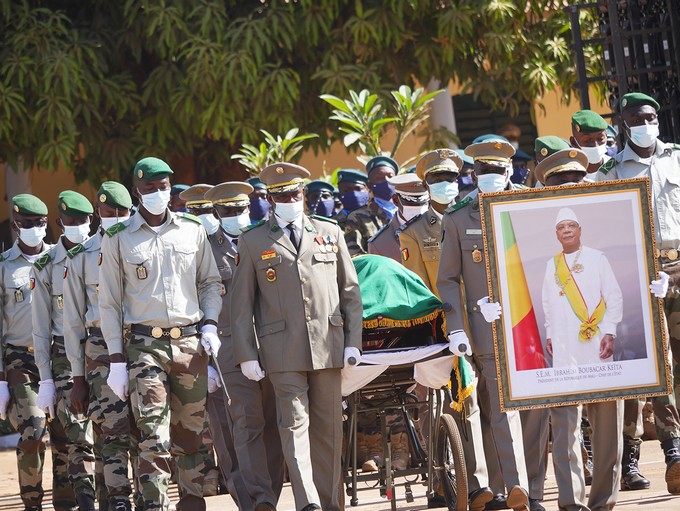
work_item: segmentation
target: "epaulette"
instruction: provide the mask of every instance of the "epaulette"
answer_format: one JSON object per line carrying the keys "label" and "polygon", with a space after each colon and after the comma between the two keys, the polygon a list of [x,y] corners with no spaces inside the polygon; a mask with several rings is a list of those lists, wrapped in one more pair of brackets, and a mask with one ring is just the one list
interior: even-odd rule
{"label": "epaulette", "polygon": [[335,224],[339,223],[335,220],[331,218],[321,216],[313,214],[311,215],[309,215],[309,217],[314,219],[329,222]]}
{"label": "epaulette", "polygon": [[446,209],[444,213],[448,214],[452,213],[462,208],[468,204],[472,202],[472,198],[468,196],[464,198],[464,199],[457,203],[453,204]]}
{"label": "epaulette", "polygon": [[606,175],[616,166],[617,162],[615,157],[610,159],[601,166],[599,167],[598,172],[600,172],[605,175]]}
{"label": "epaulette", "polygon": [[673,143],[675,144],[671,144],[672,149],[675,150],[680,150],[680,144]]}
{"label": "epaulette", "polygon": [[183,212],[178,214],[179,216],[184,218],[195,222],[202,225],[202,221],[197,217],[196,216],[189,213],[188,213]]}
{"label": "epaulette", "polygon": [[69,259],[73,259],[76,255],[84,251],[84,245],[79,243],[71,249],[67,251],[67,255]]}
{"label": "epaulette", "polygon": [[241,228],[241,232],[245,233],[255,228],[265,224],[266,220],[260,220],[256,222],[249,225],[245,227]]}
{"label": "epaulette", "polygon": [[418,220],[429,213],[428,211],[427,213],[423,213],[416,216],[407,221],[407,222],[400,227],[399,227],[398,231],[401,232],[405,231],[409,226],[413,224]]}
{"label": "epaulette", "polygon": [[47,253],[42,256],[34,263],[34,267],[39,271],[40,271],[46,267],[52,260],[52,258],[49,253]]}
{"label": "epaulette", "polygon": [[115,234],[122,231],[123,230],[127,227],[125,223],[120,222],[115,224],[105,231],[106,235],[110,237],[111,237]]}
{"label": "epaulette", "polygon": [[367,243],[369,243],[376,239],[389,225],[389,223],[388,223],[386,224],[385,224],[372,236],[368,239]]}

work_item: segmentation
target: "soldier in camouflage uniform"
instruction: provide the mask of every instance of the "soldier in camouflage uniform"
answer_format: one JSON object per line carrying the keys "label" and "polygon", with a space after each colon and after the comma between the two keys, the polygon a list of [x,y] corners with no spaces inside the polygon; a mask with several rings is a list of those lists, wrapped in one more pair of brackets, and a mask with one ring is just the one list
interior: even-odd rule
{"label": "soldier in camouflage uniform", "polygon": [[[628,93],[620,99],[620,111],[628,141],[623,150],[604,164],[595,176],[598,181],[645,177],[651,179],[652,201],[658,259],[664,273],[659,277],[667,292],[670,282],[670,292],[666,296],[664,306],[669,333],[671,358],[670,362],[673,367],[673,378],[677,381],[680,376],[680,329],[678,321],[680,314],[680,287],[680,261],[677,256],[680,245],[680,217],[677,206],[680,200],[680,146],[662,143],[658,138],[659,134],[657,112],[660,106],[653,98],[641,93]],[[666,468],[665,478],[669,493],[680,494],[680,422],[674,392],[668,395],[652,398],[658,439],[665,454]],[[639,441],[643,431],[641,418],[636,418],[634,423],[629,417],[622,433],[631,439],[626,442]]]}
{"label": "soldier in camouflage uniform", "polygon": [[[100,272],[99,304],[102,330],[110,356],[110,369],[107,383],[118,397],[125,400],[129,391],[134,418],[140,432],[138,474],[145,511],[167,511],[170,504],[168,493],[171,452],[177,463],[177,476],[180,494],[178,511],[204,511],[201,441],[205,420],[208,357],[217,355],[220,343],[216,326],[221,305],[219,273],[200,219],[186,213],[174,214],[167,209],[170,190],[169,175],[173,173],[168,164],[156,158],[143,158],[134,168],[134,192],[140,199],[139,212],[126,224],[117,224],[102,241],[102,261]],[[123,329],[129,329],[129,337],[124,346]]]}
{"label": "soldier in camouflage uniform", "polygon": [[10,421],[20,435],[17,447],[17,458],[20,493],[26,511],[37,511],[41,509],[43,494],[42,477],[47,429],[50,431],[53,473],[53,507],[59,511],[70,510],[75,504],[74,492],[68,481],[66,437],[59,421],[48,422],[44,413],[36,404],[39,376],[33,355],[32,322],[32,290],[30,275],[33,263],[52,247],[43,242],[47,225],[47,208],[41,200],[29,194],[21,194],[12,198],[12,229],[19,235],[16,243],[0,257],[0,305],[2,312],[2,329],[0,337],[0,415],[4,418],[7,412]]}
{"label": "soldier in camouflage uniform", "polygon": [[100,252],[101,242],[105,232],[119,222],[128,222],[132,205],[129,193],[125,187],[119,183],[110,181],[102,183],[97,193],[101,228],[97,234],[68,251],[67,255],[64,286],[64,332],[66,353],[72,368],[73,382],[71,401],[75,412],[89,417],[93,425],[96,452],[98,461],[96,469],[98,498],[101,506],[109,502],[111,511],[129,511],[131,488],[128,472],[129,453],[131,449],[131,415],[128,403],[119,399],[106,384],[109,362],[107,347],[101,332],[98,303]]}
{"label": "soldier in camouflage uniform", "polygon": [[68,440],[68,477],[74,489],[80,511],[95,511],[94,460],[91,422],[72,408],[70,396],[73,385],[71,367],[66,354],[64,343],[63,313],[64,301],[63,295],[64,271],[68,251],[88,238],[93,209],[88,199],[79,193],[66,190],[59,195],[58,206],[58,223],[65,232],[54,247],[34,263],[32,282],[34,286],[32,304],[33,326],[33,339],[35,351],[35,360],[40,376],[40,383],[37,401],[38,407],[49,411],[51,417],[57,419],[63,427]]}

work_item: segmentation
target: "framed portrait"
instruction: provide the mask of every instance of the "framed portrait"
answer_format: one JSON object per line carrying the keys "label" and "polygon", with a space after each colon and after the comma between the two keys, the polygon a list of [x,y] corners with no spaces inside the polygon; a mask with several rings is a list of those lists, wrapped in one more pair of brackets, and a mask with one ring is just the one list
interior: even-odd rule
{"label": "framed portrait", "polygon": [[668,368],[662,302],[650,293],[649,284],[657,275],[654,238],[654,226],[650,201],[649,180],[639,179],[484,194],[479,197],[486,256],[490,300],[501,302],[502,316],[492,324],[502,410],[512,410],[667,394],[671,391]]}

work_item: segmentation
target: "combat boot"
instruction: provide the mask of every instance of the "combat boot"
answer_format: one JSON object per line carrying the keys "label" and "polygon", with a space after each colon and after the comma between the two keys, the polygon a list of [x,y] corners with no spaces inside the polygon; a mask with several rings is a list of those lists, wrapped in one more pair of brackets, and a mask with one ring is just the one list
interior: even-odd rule
{"label": "combat boot", "polygon": [[409,440],[406,432],[402,432],[391,435],[391,445],[392,467],[396,470],[405,470],[408,468],[410,455],[409,448]]}
{"label": "combat boot", "polygon": [[672,438],[661,442],[661,446],[664,452],[666,467],[665,477],[668,492],[672,494],[680,494],[680,438]]}
{"label": "combat boot", "polygon": [[112,511],[131,511],[131,504],[129,500],[125,499],[118,498],[110,499],[109,509]]}
{"label": "combat boot", "polygon": [[219,473],[216,468],[208,471],[204,478],[203,489],[203,496],[206,497],[215,496],[218,494],[219,478]]}
{"label": "combat boot", "polygon": [[640,453],[640,444],[636,442],[632,438],[624,437],[623,447],[622,464],[621,491],[632,490],[641,490],[650,488],[650,481],[645,478],[639,471],[638,464]]}
{"label": "combat boot", "polygon": [[362,472],[368,472],[377,471],[379,467],[383,465],[383,453],[382,436],[380,432],[375,433],[370,435],[366,435],[367,451],[367,459],[362,466]]}
{"label": "combat boot", "polygon": [[76,500],[79,511],[96,511],[95,504],[95,500],[92,496],[80,493],[82,494],[77,495]]}

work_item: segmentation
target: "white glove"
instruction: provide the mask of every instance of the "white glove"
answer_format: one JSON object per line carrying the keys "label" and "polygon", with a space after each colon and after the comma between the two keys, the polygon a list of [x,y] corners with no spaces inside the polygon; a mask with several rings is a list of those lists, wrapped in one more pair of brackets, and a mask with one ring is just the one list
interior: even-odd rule
{"label": "white glove", "polygon": [[462,356],[466,355],[471,356],[472,352],[470,344],[467,336],[463,330],[458,330],[448,334],[449,342],[449,351],[453,354],[458,356]]}
{"label": "white glove", "polygon": [[355,347],[345,347],[344,350],[344,367],[353,366],[358,365],[361,360],[361,355],[360,350]]}
{"label": "white glove", "polygon": [[496,302],[489,302],[489,297],[487,296],[478,300],[477,303],[484,318],[488,323],[490,323],[500,318],[501,314],[501,307],[500,303]]}
{"label": "white glove", "polygon": [[126,401],[128,396],[128,390],[129,380],[127,366],[127,362],[115,362],[110,364],[110,371],[107,380],[107,384],[111,389],[122,401]]}
{"label": "white glove", "polygon": [[669,284],[669,275],[663,271],[659,271],[659,280],[652,280],[650,286],[650,291],[655,297],[660,298],[664,298],[668,292]]}
{"label": "white glove", "polygon": [[201,343],[205,350],[208,354],[216,357],[221,346],[221,342],[217,334],[217,326],[210,324],[205,324],[201,329]]}
{"label": "white glove", "polygon": [[8,381],[0,381],[0,419],[5,420],[7,411],[9,404],[10,399],[10,395],[8,387]]}
{"label": "white glove", "polygon": [[251,360],[240,363],[242,374],[252,381],[259,381],[264,378],[265,374],[257,360]]}
{"label": "white glove", "polygon": [[208,392],[213,393],[222,386],[219,376],[216,369],[210,365],[208,367]]}
{"label": "white glove", "polygon": [[39,382],[39,389],[36,401],[37,407],[49,414],[50,417],[55,418],[55,413],[54,408],[56,401],[56,388],[53,379],[47,379]]}

